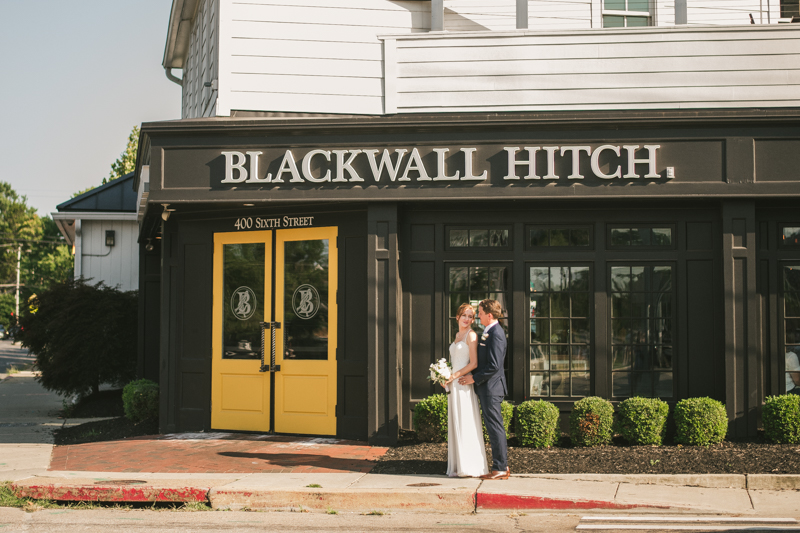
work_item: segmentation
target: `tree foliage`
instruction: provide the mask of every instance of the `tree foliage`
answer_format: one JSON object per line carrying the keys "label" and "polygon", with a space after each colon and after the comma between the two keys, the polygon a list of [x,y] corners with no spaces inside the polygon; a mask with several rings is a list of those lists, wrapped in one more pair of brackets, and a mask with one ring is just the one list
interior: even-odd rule
{"label": "tree foliage", "polygon": [[139,126],[134,126],[128,137],[126,148],[120,155],[118,159],[111,165],[111,171],[108,179],[103,179],[103,184],[123,176],[135,170],[136,156],[138,148],[139,130]]}
{"label": "tree foliage", "polygon": [[36,357],[36,364],[42,373],[37,379],[47,389],[64,395],[83,394],[89,391],[98,392],[100,383],[123,385],[135,376],[137,336],[137,291],[123,292],[100,283],[91,286],[81,279],[57,284],[37,295],[22,314],[21,321],[24,331],[22,342]]}
{"label": "tree foliage", "polygon": [[[21,293],[21,301],[25,301],[31,294],[44,289],[55,283],[66,281],[72,275],[73,261],[70,250],[52,218],[38,216],[35,209],[27,205],[27,197],[18,194],[7,182],[0,182],[0,284],[9,285],[16,284],[17,252],[21,251],[20,271]],[[4,305],[0,311],[0,323],[7,327],[11,324],[9,314]],[[8,292],[13,288],[5,287],[3,291]]]}

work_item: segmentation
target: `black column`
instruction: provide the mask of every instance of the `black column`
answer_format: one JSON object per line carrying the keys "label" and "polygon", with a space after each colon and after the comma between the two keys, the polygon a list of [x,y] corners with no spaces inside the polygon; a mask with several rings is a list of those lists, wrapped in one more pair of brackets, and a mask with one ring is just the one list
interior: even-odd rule
{"label": "black column", "polygon": [[730,424],[728,436],[741,437],[755,434],[758,414],[763,394],[763,376],[762,359],[758,349],[759,327],[760,322],[758,304],[756,297],[756,269],[755,206],[752,201],[725,201],[722,206],[723,261],[725,350],[725,400]]}
{"label": "black column", "polygon": [[367,257],[368,331],[367,336],[368,348],[368,441],[374,445],[393,445],[397,442],[399,424],[398,413],[400,402],[400,355],[401,351],[400,316],[400,285],[398,273],[397,204],[373,204],[368,207]]}

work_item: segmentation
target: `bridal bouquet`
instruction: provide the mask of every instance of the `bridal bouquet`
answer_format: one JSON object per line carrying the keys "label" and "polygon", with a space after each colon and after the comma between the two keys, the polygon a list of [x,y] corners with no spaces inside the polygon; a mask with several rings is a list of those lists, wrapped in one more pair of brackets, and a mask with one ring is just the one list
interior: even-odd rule
{"label": "bridal bouquet", "polygon": [[450,379],[452,372],[452,367],[450,363],[443,358],[430,365],[429,369],[430,371],[429,380],[435,383],[445,385],[445,390],[448,395],[450,391],[445,383]]}

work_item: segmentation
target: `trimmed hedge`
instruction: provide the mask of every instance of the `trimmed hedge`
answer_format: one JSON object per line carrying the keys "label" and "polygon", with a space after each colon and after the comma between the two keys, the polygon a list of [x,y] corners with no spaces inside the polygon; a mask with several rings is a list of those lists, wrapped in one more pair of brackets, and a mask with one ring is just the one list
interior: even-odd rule
{"label": "trimmed hedge", "polygon": [[666,424],[669,412],[669,405],[662,400],[655,398],[632,397],[620,403],[617,410],[618,417],[616,427],[617,432],[631,445],[661,445],[666,431]]}
{"label": "trimmed hedge", "polygon": [[448,435],[448,403],[446,394],[434,394],[417,403],[414,409],[413,418],[413,425],[420,440],[428,442],[446,442]]}
{"label": "trimmed hedge", "polygon": [[122,397],[125,415],[130,421],[137,422],[153,418],[158,418],[159,408],[159,386],[155,382],[145,379],[141,379],[129,383],[124,387]]}
{"label": "trimmed hedge", "polygon": [[560,435],[559,427],[559,409],[552,403],[542,400],[530,400],[520,404],[517,408],[516,429],[516,436],[520,445],[541,448],[551,447],[557,442]]}
{"label": "trimmed hedge", "polygon": [[[514,413],[514,408],[512,404],[506,400],[501,403],[501,411],[506,438],[510,438],[510,428]],[[483,419],[482,409],[480,412],[484,441],[489,442],[489,437]]]}
{"label": "trimmed hedge", "polygon": [[674,410],[674,416],[676,427],[676,442],[682,444],[705,446],[722,442],[727,434],[728,426],[727,413],[724,405],[719,401],[706,397],[692,398],[682,400],[677,403]]}
{"label": "trimmed hedge", "polygon": [[[448,396],[444,394],[434,394],[416,404],[413,415],[413,425],[419,440],[427,442],[446,442],[448,438]],[[507,438],[510,438],[510,426],[513,419],[514,409],[513,404],[503,400],[501,407],[505,430]],[[488,442],[488,434],[482,419],[482,412],[481,418],[484,440]]]}
{"label": "trimmed hedge", "polygon": [[800,396],[793,394],[786,394],[778,396],[768,396],[763,408],[762,417],[766,437],[770,442],[784,444],[795,444],[800,443]]}
{"label": "trimmed hedge", "polygon": [[599,397],[587,397],[575,402],[570,417],[570,434],[573,445],[589,447],[611,443],[612,436],[613,418],[614,408],[609,401]]}

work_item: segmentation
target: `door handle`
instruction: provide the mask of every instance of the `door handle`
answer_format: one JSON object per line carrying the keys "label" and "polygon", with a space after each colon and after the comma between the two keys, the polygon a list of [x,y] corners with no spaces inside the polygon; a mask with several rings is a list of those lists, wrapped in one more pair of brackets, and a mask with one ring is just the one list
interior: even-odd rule
{"label": "door handle", "polygon": [[[281,328],[281,323],[272,321],[273,322],[261,322],[261,342],[262,346],[261,355],[261,364],[259,372],[272,372],[272,373],[280,371],[280,365],[276,365],[276,330]],[[266,329],[270,329],[270,364],[265,364],[266,342]]]}

